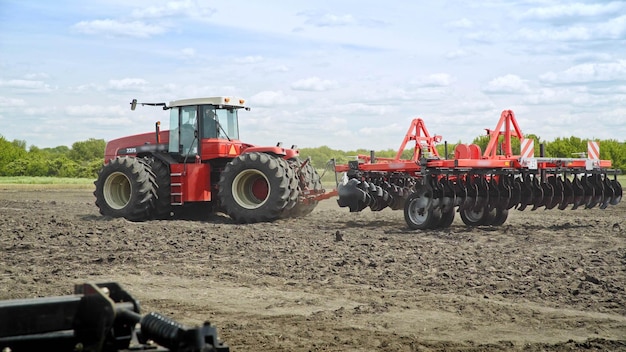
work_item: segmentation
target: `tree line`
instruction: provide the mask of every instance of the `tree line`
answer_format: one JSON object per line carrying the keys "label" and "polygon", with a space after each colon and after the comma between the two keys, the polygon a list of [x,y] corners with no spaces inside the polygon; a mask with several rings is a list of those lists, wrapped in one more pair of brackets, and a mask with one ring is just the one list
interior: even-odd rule
{"label": "tree line", "polygon": [[[104,159],[105,140],[91,138],[87,140],[73,143],[71,147],[63,146],[52,148],[39,148],[35,146],[27,147],[26,142],[19,140],[8,141],[0,134],[0,176],[40,176],[82,178],[96,178]],[[535,135],[525,135],[534,140],[535,156],[540,156],[540,144],[544,145],[545,156],[565,158],[582,157],[587,150],[587,140],[576,137],[558,138],[548,142]],[[347,151],[333,149],[327,146],[312,148],[300,148],[300,154],[302,158],[310,157],[315,168],[320,169],[326,168],[329,160],[334,159],[339,164],[344,164],[351,160],[355,160],[358,155],[370,155],[370,150],[362,149]],[[626,171],[626,143],[610,139],[600,141],[600,159],[612,160],[614,168]],[[471,142],[480,146],[481,150],[485,150],[489,141],[489,136],[478,136]],[[392,158],[396,156],[397,151],[392,149],[375,151],[376,157],[383,157]],[[520,141],[514,138],[512,142],[513,154],[520,154]],[[403,159],[411,159],[413,152],[413,144],[401,154]],[[447,156],[452,159],[457,142],[447,145]],[[442,142],[436,146],[440,157],[446,157],[445,146]]]}
{"label": "tree line", "polygon": [[35,146],[27,147],[25,141],[17,140],[9,141],[0,135],[0,176],[38,176],[80,178],[96,178],[97,174],[103,163],[105,143],[104,139],[90,139],[73,143],[71,147],[63,146],[58,146],[54,148],[39,148]]}

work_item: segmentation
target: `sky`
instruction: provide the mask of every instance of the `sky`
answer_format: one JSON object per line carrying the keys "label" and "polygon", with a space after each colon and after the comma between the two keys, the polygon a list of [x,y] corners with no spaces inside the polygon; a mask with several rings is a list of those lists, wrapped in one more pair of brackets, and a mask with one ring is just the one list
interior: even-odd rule
{"label": "sky", "polygon": [[309,147],[327,146],[336,149],[397,149],[414,118],[422,118],[430,134],[442,135],[444,141],[469,143],[488,128],[494,129],[502,111],[512,109],[524,134],[536,134],[544,140],[574,136],[586,139],[613,139],[626,142],[626,1],[498,0],[465,1],[283,0],[253,1],[65,0],[0,0],[0,133],[6,140],[24,140],[28,146],[55,147],[93,138],[108,140],[132,134],[153,131],[156,120],[168,129],[169,112],[153,107],[128,108],[133,97],[142,102],[167,102],[178,99],[217,96],[243,97],[252,110],[240,112],[240,140],[251,144]]}

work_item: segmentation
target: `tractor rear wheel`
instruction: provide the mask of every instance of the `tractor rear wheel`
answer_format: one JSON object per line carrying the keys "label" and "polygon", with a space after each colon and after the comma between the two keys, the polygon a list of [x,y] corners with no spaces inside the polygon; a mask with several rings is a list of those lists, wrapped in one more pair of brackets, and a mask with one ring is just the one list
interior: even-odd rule
{"label": "tractor rear wheel", "polygon": [[113,217],[123,217],[132,221],[142,221],[151,218],[157,196],[157,189],[154,176],[150,171],[150,167],[145,160],[132,157],[118,157],[102,167],[94,184],[96,188],[94,192],[96,203],[102,215]]}
{"label": "tractor rear wheel", "polygon": [[153,158],[148,159],[148,160],[157,185],[157,197],[154,203],[154,217],[158,219],[165,219],[169,217],[172,211],[171,200],[171,182],[169,165],[159,159]]}
{"label": "tractor rear wheel", "polygon": [[291,192],[289,175],[281,163],[285,160],[265,153],[252,152],[242,154],[227,164],[220,177],[218,195],[222,208],[235,221],[241,223],[252,223],[277,220],[290,199]]}

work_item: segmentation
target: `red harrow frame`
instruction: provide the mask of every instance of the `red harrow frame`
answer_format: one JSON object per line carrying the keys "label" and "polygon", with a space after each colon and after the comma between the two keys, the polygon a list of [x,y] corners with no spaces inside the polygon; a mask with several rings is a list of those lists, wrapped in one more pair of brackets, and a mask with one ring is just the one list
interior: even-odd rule
{"label": "red harrow frame", "polygon": [[[534,140],[524,138],[512,110],[504,110],[494,130],[486,130],[491,139],[483,153],[478,145],[457,144],[454,151],[454,158],[441,157],[434,146],[441,141],[441,136],[429,134],[422,119],[414,119],[399,149],[395,158],[378,158],[374,155],[359,155],[357,159],[345,165],[335,165],[335,172],[345,173],[337,188],[338,204],[342,207],[349,207],[351,212],[358,212],[368,207],[375,212],[388,207],[394,210],[404,209],[404,217],[410,229],[431,229],[449,227],[458,211],[463,222],[468,226],[489,225],[496,226],[501,225],[506,221],[509,209],[523,210],[530,206],[531,210],[556,208],[563,210],[569,207],[589,209],[598,206],[602,209],[620,203],[623,191],[617,177],[620,171],[611,168],[611,160],[599,160],[599,150],[597,142],[588,142],[588,158],[554,158],[541,156],[534,158]],[[411,160],[401,159],[402,154],[410,141],[416,142]],[[521,147],[520,155],[513,155],[511,138],[519,138]]]}

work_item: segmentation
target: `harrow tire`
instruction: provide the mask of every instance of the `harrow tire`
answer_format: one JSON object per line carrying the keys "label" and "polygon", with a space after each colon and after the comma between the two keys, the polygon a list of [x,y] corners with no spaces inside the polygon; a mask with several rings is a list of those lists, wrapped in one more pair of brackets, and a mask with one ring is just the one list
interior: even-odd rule
{"label": "harrow tire", "polygon": [[454,208],[453,208],[449,210],[441,213],[441,217],[440,219],[437,227],[442,228],[446,228],[450,226],[453,222],[455,217],[455,212]]}
{"label": "harrow tire", "polygon": [[95,203],[102,215],[113,217],[122,217],[132,221],[143,221],[151,218],[154,210],[154,203],[157,198],[157,188],[154,176],[146,160],[133,157],[124,156],[115,158],[102,167],[94,184],[95,188],[94,195],[96,199]]}
{"label": "harrow tire", "polygon": [[498,208],[496,211],[495,217],[490,225],[495,226],[499,226],[503,225],[506,221],[508,217],[508,209],[502,209]]}
{"label": "harrow tire", "polygon": [[433,224],[438,224],[440,217],[436,215],[436,210],[431,207],[429,201],[427,207],[420,207],[420,204],[425,204],[423,199],[419,199],[424,195],[420,192],[415,192],[410,195],[405,203],[404,212],[404,218],[409,228],[413,230],[424,230],[433,228]]}
{"label": "harrow tire", "polygon": [[478,211],[474,209],[464,209],[460,211],[460,216],[464,224],[468,226],[478,226],[483,225],[486,219],[489,215],[489,212],[486,206],[484,207],[480,207]]}
{"label": "harrow tire", "polygon": [[291,181],[281,158],[269,154],[257,152],[251,152],[242,154],[228,163],[220,176],[218,197],[224,211],[235,221],[239,223],[250,223],[274,221],[280,217],[284,209],[289,203],[292,191],[290,187]]}

